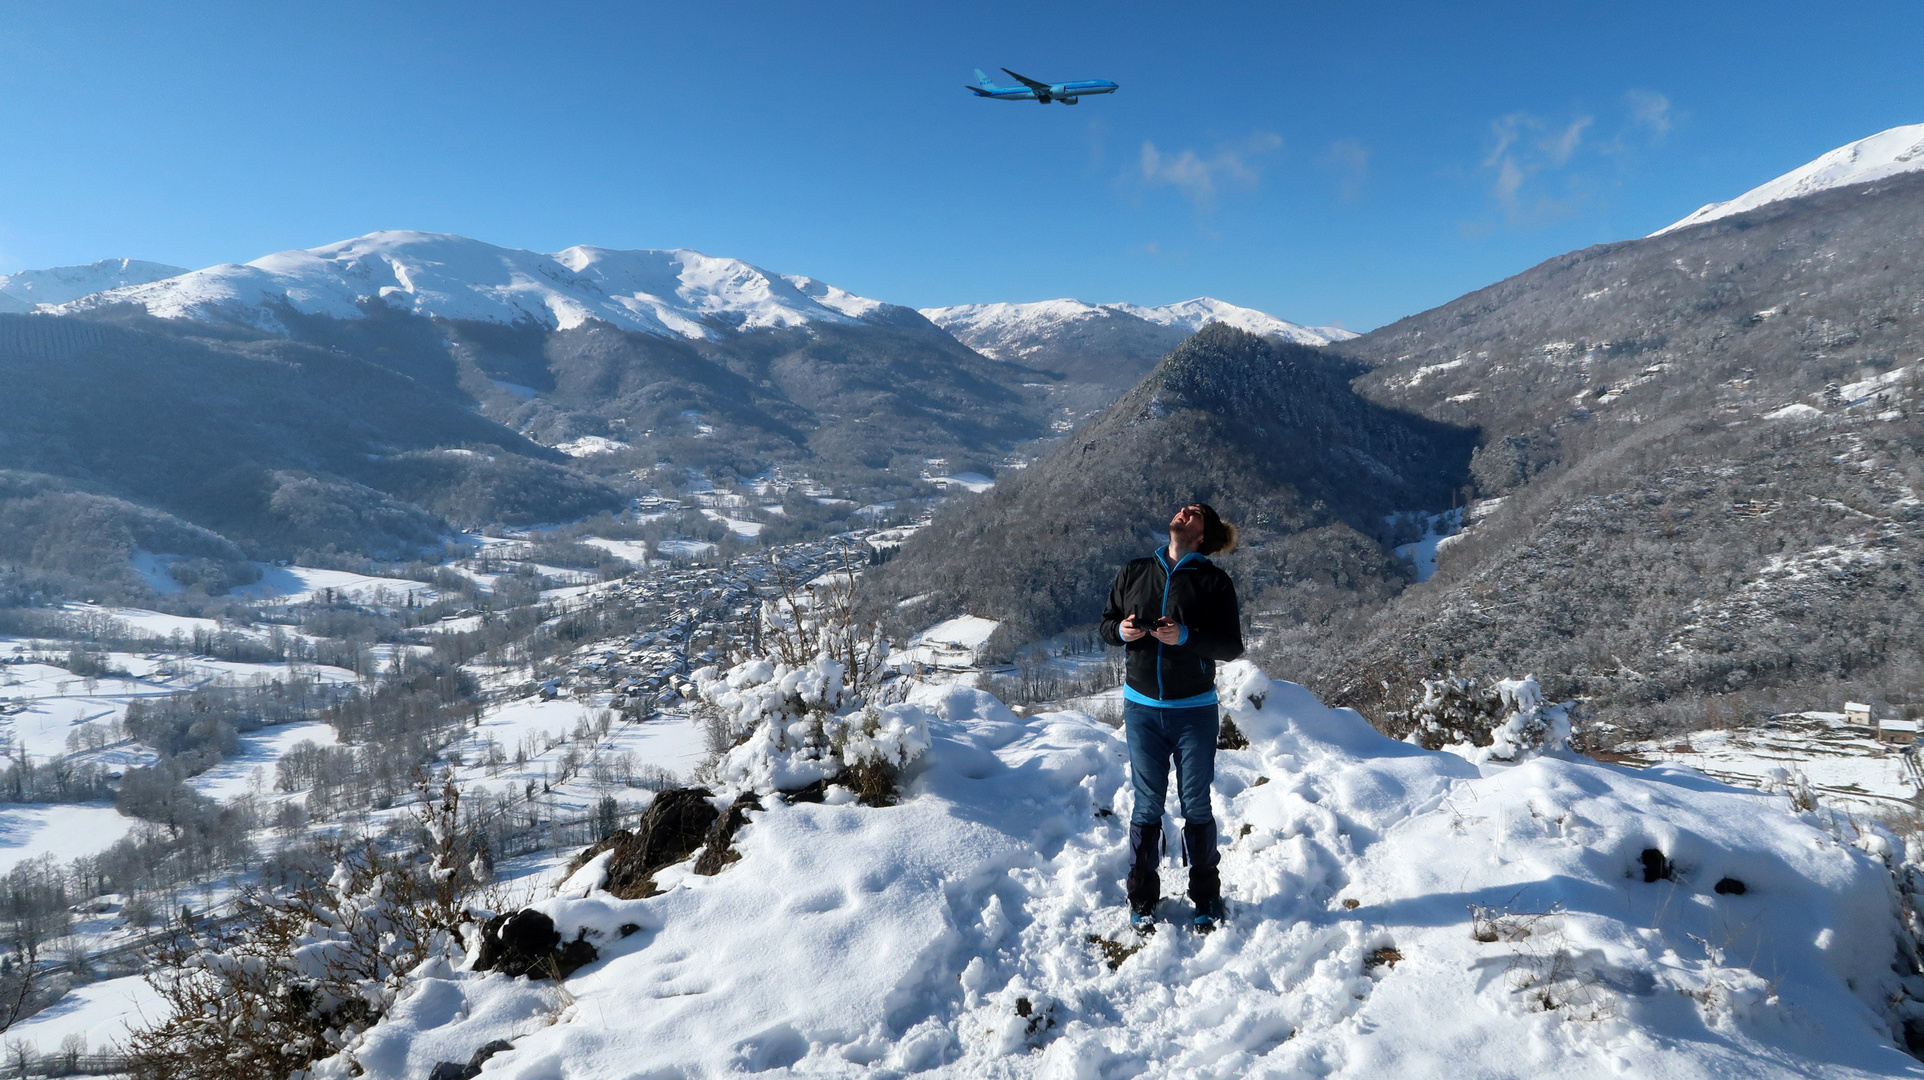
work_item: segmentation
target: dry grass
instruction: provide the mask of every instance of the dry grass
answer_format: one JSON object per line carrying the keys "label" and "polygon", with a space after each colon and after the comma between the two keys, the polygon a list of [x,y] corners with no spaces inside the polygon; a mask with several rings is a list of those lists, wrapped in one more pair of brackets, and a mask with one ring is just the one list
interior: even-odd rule
{"label": "dry grass", "polygon": [[1370,952],[1363,961],[1363,969],[1366,974],[1372,973],[1377,969],[1387,967],[1393,968],[1396,964],[1403,959],[1403,954],[1397,949],[1392,946],[1382,946]]}
{"label": "dry grass", "polygon": [[1123,962],[1142,948],[1142,943],[1125,944],[1091,933],[1087,938],[1088,943],[1095,946],[1103,954],[1106,964],[1110,971],[1116,971]]}

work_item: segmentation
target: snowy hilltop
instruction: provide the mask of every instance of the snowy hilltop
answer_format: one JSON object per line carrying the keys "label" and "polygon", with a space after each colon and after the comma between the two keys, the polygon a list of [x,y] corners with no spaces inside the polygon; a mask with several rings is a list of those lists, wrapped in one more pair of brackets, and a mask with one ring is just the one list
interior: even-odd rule
{"label": "snowy hilltop", "polygon": [[1757,208],[1768,204],[1842,186],[1865,183],[1924,169],[1924,124],[1899,126],[1834,149],[1804,165],[1728,201],[1710,204],[1650,235],[1659,235]]}
{"label": "snowy hilltop", "polygon": [[35,310],[39,305],[58,305],[105,290],[145,284],[186,273],[186,268],[133,259],[120,258],[101,260],[90,264],[24,271],[0,276],[0,312],[23,313]]}
{"label": "snowy hilltop", "polygon": [[502,247],[455,235],[407,231],[382,231],[316,248],[280,252],[242,264],[223,264],[144,284],[113,288],[54,309],[62,313],[118,303],[138,304],[157,317],[238,323],[269,331],[282,332],[282,310],[347,319],[363,318],[367,302],[379,302],[420,315],[509,324],[528,321],[567,330],[594,319],[631,331],[699,340],[720,338],[730,331],[799,327],[812,323],[895,323],[908,310],[859,296],[805,276],[775,274],[741,261],[684,250],[618,250],[578,245],[552,254]]}
{"label": "snowy hilltop", "polygon": [[1093,304],[1071,298],[1028,303],[992,303],[921,309],[921,314],[985,355],[1004,360],[1026,360],[1053,341],[1088,333],[1099,323],[1109,335],[1124,333],[1131,326],[1160,345],[1161,352],[1174,345],[1155,329],[1175,330],[1183,337],[1214,320],[1251,333],[1303,344],[1323,345],[1357,336],[1337,327],[1306,327],[1262,312],[1203,297],[1154,308],[1125,303]]}
{"label": "snowy hilltop", "polygon": [[[427,961],[385,1014],[312,1075],[404,1080],[461,1072],[478,1051],[501,1080],[733,1074],[996,1077],[1257,1076],[1730,1077],[1919,1075],[1924,1070],[1895,1045],[1912,1007],[1898,966],[1910,965],[1908,847],[1878,827],[1828,820],[1795,798],[1730,787],[1680,767],[1629,770],[1555,752],[1449,753],[1400,742],[1241,661],[1222,669],[1223,708],[1248,743],[1219,753],[1214,799],[1231,918],[1215,935],[1192,934],[1181,900],[1164,900],[1165,926],[1142,938],[1129,928],[1121,884],[1130,794],[1122,733],[1075,711],[1021,718],[979,689],[920,684],[902,701],[841,716],[833,744],[899,764],[900,802],[879,806],[836,784],[825,734],[780,711],[786,698],[834,710],[841,669],[825,661],[790,669],[760,661],[702,675],[702,691],[726,716],[762,716],[768,724],[722,760],[704,821],[739,817],[724,855],[713,831],[702,855],[617,886],[604,854],[531,901],[573,958],[596,957],[559,983],[476,970],[491,938],[470,933],[467,956]],[[1519,690],[1513,727],[1548,709]],[[793,798],[774,789],[815,780]]]}

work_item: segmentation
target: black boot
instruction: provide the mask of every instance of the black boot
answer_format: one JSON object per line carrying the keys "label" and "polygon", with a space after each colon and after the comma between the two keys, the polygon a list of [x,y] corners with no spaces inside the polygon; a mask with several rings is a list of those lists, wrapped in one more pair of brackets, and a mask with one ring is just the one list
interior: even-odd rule
{"label": "black boot", "polygon": [[1127,894],[1133,916],[1150,916],[1161,897],[1161,884],[1158,869],[1161,856],[1162,829],[1160,824],[1139,825],[1131,823],[1130,830],[1131,863],[1127,879]]}
{"label": "black boot", "polygon": [[1224,913],[1218,864],[1220,860],[1216,826],[1213,821],[1184,825],[1184,849],[1190,869],[1188,895],[1196,909],[1195,923],[1198,929],[1207,932],[1223,919]]}

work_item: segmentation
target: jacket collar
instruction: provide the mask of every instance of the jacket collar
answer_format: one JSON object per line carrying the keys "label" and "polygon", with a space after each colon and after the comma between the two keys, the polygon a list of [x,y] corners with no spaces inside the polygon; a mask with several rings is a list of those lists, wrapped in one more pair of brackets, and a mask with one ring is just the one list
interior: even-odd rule
{"label": "jacket collar", "polygon": [[1160,566],[1167,572],[1171,572],[1184,566],[1194,563],[1207,563],[1207,558],[1199,552],[1192,552],[1185,555],[1174,564],[1170,564],[1167,557],[1167,545],[1156,548],[1154,556]]}

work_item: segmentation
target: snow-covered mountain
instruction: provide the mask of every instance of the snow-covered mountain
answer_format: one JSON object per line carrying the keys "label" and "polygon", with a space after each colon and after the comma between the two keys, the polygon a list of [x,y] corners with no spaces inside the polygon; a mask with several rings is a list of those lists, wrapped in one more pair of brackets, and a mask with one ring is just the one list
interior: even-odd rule
{"label": "snow-covered mountain", "polygon": [[921,309],[921,314],[985,355],[1004,360],[1029,360],[1066,337],[1087,338],[1099,330],[1106,339],[1125,336],[1133,329],[1162,352],[1173,345],[1166,334],[1156,334],[1155,328],[1174,330],[1184,336],[1215,320],[1249,332],[1304,344],[1323,345],[1357,336],[1335,327],[1307,327],[1258,311],[1206,297],[1199,298],[1156,308],[1124,303],[1095,304],[1069,298],[1028,303],[991,303]]}
{"label": "snow-covered mountain", "polygon": [[1832,188],[1874,181],[1924,168],[1924,124],[1899,126],[1834,149],[1806,164],[1728,201],[1710,204],[1650,235],[1657,235]]}
{"label": "snow-covered mountain", "polygon": [[812,323],[894,323],[913,316],[907,309],[864,298],[802,275],[777,275],[739,260],[713,257],[689,250],[619,250],[578,245],[552,254],[502,247],[456,235],[406,231],[381,231],[317,248],[276,253],[242,264],[224,264],[149,283],[113,288],[58,308],[63,312],[117,303],[137,303],[158,317],[239,323],[271,331],[283,330],[280,312],[287,306],[300,313],[350,319],[364,316],[363,304],[375,300],[419,315],[502,323],[528,320],[566,330],[595,319],[628,330],[670,337],[714,340],[729,331],[797,327]]}
{"label": "snow-covered mountain", "polygon": [[1262,336],[1273,337],[1302,344],[1319,345],[1352,338],[1358,335],[1340,328],[1327,326],[1314,327],[1297,324],[1254,309],[1242,307],[1209,297],[1199,297],[1187,301],[1158,307],[1146,307],[1130,304],[1109,305],[1150,322],[1179,328],[1192,332],[1213,321]]}
{"label": "snow-covered mountain", "polygon": [[22,313],[34,310],[40,305],[57,305],[105,290],[145,284],[186,273],[185,268],[141,260],[120,258],[101,260],[90,264],[24,271],[0,276],[0,312]]}

